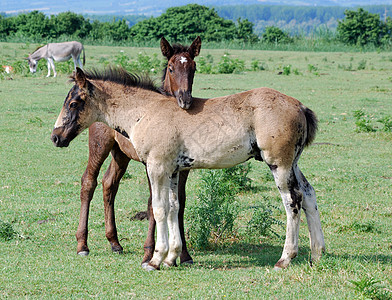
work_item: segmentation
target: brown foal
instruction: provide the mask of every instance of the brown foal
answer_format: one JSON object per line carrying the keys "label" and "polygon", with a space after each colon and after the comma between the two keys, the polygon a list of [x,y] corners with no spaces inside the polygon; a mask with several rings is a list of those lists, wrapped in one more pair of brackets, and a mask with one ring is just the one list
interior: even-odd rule
{"label": "brown foal", "polygon": [[[131,159],[141,161],[127,138],[124,138],[120,129],[116,131],[102,123],[96,122],[89,129],[89,155],[87,167],[82,177],[80,198],[81,206],[79,224],[76,235],[77,241],[77,254],[82,255],[89,255],[89,249],[87,245],[88,233],[88,220],[90,204],[97,184],[97,178],[102,165],[111,152],[112,158],[109,167],[102,179],[105,220],[105,232],[113,252],[122,253],[123,249],[119,242],[115,221],[114,204],[120,181],[124,174]],[[161,88],[164,93],[176,97],[178,105],[185,110],[191,106],[193,79],[196,67],[194,59],[200,52],[201,40],[198,36],[189,47],[178,45],[171,46],[163,37],[161,41],[161,51],[168,61],[168,66],[164,69],[163,83]],[[182,252],[180,256],[180,263],[194,263],[187,250],[184,232],[184,222],[183,218],[186,195],[185,188],[189,170],[180,172],[179,179],[178,195],[180,204],[179,221],[182,243]],[[144,246],[144,255],[142,264],[148,263],[152,258],[155,246],[155,220],[152,213],[151,200],[151,188],[147,212],[149,219],[149,225],[147,237]]]}

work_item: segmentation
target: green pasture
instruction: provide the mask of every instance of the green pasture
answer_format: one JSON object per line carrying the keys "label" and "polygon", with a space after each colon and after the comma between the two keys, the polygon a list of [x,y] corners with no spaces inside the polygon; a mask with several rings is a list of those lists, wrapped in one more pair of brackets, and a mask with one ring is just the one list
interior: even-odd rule
{"label": "green pasture", "polygon": [[[196,264],[147,273],[140,266],[147,229],[147,221],[131,221],[130,217],[147,207],[148,190],[144,165],[131,161],[127,178],[122,181],[116,201],[116,214],[119,237],[125,250],[123,255],[113,255],[105,237],[102,186],[98,186],[91,207],[89,230],[90,256],[77,257],[75,234],[78,222],[80,179],[86,166],[88,156],[87,131],[75,139],[68,148],[56,149],[50,140],[51,131],[69,89],[68,74],[60,71],[57,78],[46,78],[46,63],[41,71],[31,76],[20,62],[21,73],[11,74],[0,73],[0,298],[57,299],[119,298],[136,299],[360,299],[392,299],[392,136],[378,120],[392,115],[392,53],[290,52],[244,50],[206,49],[202,47],[201,56],[212,58],[217,64],[224,54],[245,61],[246,70],[235,74],[195,74],[193,96],[212,97],[231,94],[263,86],[271,87],[296,98],[316,112],[319,119],[319,130],[314,144],[305,150],[299,162],[301,169],[316,191],[327,250],[319,263],[311,267],[309,263],[310,251],[306,219],[302,213],[299,254],[286,271],[276,272],[272,268],[280,256],[284,241],[284,229],[277,227],[276,231],[281,237],[262,237],[258,242],[250,243],[241,238],[234,238],[213,251],[190,250]],[[274,217],[284,222],[286,217],[278,191],[264,164],[252,160],[252,189],[237,196],[242,206],[264,205],[275,205]],[[134,58],[140,53],[161,57],[159,48],[137,48],[90,46],[86,45],[86,68],[99,67],[112,62],[122,53]],[[0,61],[2,65],[19,62],[38,45],[0,43]],[[200,170],[190,173],[187,189],[187,208],[194,206],[200,183]],[[361,110],[373,130],[369,132],[359,129],[353,111]],[[9,241],[2,237],[1,231],[7,224],[15,233]],[[255,59],[263,65],[264,70],[249,71]],[[236,225],[239,229],[245,225],[240,217]],[[108,166],[109,158],[101,172],[100,178]],[[67,63],[55,63],[59,70]],[[161,74],[154,75],[159,83]]]}

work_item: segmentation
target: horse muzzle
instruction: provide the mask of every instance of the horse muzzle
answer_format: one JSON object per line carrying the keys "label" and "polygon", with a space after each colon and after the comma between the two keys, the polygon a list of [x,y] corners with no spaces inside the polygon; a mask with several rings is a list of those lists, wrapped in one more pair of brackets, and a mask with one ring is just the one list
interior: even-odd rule
{"label": "horse muzzle", "polygon": [[183,91],[181,90],[175,93],[175,94],[178,104],[181,108],[186,110],[190,108],[192,104],[192,100],[193,100],[191,91]]}
{"label": "horse muzzle", "polygon": [[68,147],[70,143],[70,140],[66,138],[65,138],[60,135],[53,133],[52,132],[51,139],[52,141],[56,147]]}

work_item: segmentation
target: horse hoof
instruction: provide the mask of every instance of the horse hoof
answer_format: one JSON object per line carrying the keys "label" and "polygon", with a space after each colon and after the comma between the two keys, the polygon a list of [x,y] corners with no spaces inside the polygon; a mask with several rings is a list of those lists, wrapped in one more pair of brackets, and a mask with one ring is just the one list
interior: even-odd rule
{"label": "horse hoof", "polygon": [[176,262],[172,263],[172,264],[167,262],[163,262],[163,266],[166,267],[177,267],[177,263]]}
{"label": "horse hoof", "polygon": [[112,253],[119,254],[119,255],[123,254],[123,249],[112,249]]}
{"label": "horse hoof", "polygon": [[154,271],[158,270],[156,268],[152,266],[147,263],[142,263],[142,268],[147,271]]}
{"label": "horse hoof", "polygon": [[77,253],[79,256],[88,256],[89,255],[89,251],[81,251]]}
{"label": "horse hoof", "polygon": [[193,265],[194,263],[192,259],[190,259],[190,260],[182,262],[181,261],[181,265]]}

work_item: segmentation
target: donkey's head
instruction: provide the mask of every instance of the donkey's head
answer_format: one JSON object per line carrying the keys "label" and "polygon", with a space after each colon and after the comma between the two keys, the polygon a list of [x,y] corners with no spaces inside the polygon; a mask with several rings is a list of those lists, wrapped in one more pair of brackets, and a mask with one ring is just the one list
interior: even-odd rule
{"label": "donkey's head", "polygon": [[171,46],[166,39],[162,37],[160,44],[162,53],[168,60],[168,65],[165,71],[163,87],[166,93],[170,94],[176,97],[179,106],[184,109],[189,109],[192,103],[192,90],[193,80],[196,69],[196,65],[194,58],[199,55],[201,46],[201,38],[197,37],[188,48],[180,45],[175,45]]}
{"label": "donkey's head", "polygon": [[92,85],[87,79],[83,71],[78,67],[71,78],[75,84],[68,93],[63,105],[62,109],[58,117],[51,135],[51,139],[56,147],[67,147],[72,140],[85,129],[89,127],[94,122],[98,120],[98,116],[90,106],[90,101],[86,101],[90,94],[93,90]]}
{"label": "donkey's head", "polygon": [[28,61],[29,67],[31,73],[35,73],[37,68],[37,64],[38,64],[37,60],[33,59],[31,55],[29,53],[29,56],[25,59]]}

